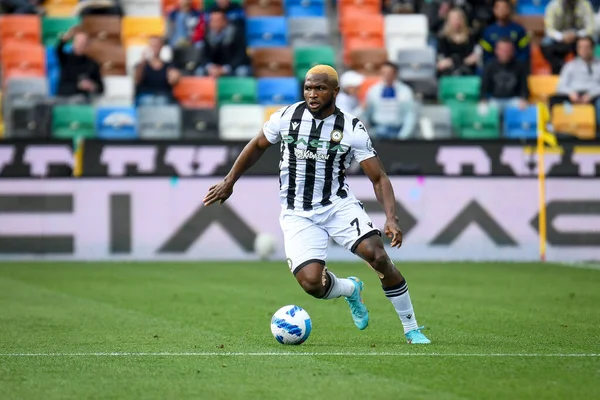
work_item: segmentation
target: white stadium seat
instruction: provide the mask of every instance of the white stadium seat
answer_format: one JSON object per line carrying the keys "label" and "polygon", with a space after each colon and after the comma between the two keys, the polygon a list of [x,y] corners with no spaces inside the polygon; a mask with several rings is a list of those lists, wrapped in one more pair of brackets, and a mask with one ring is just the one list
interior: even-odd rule
{"label": "white stadium seat", "polygon": [[222,105],[219,110],[220,136],[221,140],[248,140],[255,136],[263,126],[264,122],[264,107],[260,105]]}
{"label": "white stadium seat", "polygon": [[162,10],[161,1],[155,0],[122,0],[121,4],[124,10],[125,15],[129,16],[140,17],[158,17],[162,16]]}
{"label": "white stadium seat", "polygon": [[[133,75],[135,66],[137,64],[140,62],[145,52],[146,46],[135,45],[131,45],[126,48],[126,66],[128,75]],[[162,60],[169,63],[172,59],[172,49],[168,46],[164,46],[162,50],[160,55]]]}
{"label": "white stadium seat", "polygon": [[102,97],[97,100],[97,105],[133,106],[134,90],[134,86],[132,78],[129,76],[108,76],[104,78],[104,93]]}
{"label": "white stadium seat", "polygon": [[391,59],[396,59],[398,51],[403,49],[427,47],[428,29],[428,20],[426,16],[421,14],[406,14],[402,15],[387,15],[384,19],[384,31],[387,51]]}

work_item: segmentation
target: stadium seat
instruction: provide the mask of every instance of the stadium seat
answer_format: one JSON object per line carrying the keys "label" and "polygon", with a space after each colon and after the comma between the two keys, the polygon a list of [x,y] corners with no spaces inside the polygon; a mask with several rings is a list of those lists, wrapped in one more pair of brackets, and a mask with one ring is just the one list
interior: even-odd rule
{"label": "stadium seat", "polygon": [[95,138],[95,111],[92,106],[84,105],[57,105],[53,107],[52,118],[52,133],[54,138],[59,139],[74,139],[79,137],[86,138]]}
{"label": "stadium seat", "polygon": [[537,75],[551,75],[551,68],[549,64],[543,55],[540,46],[536,43],[532,43],[530,47],[530,58],[531,70],[532,74]]}
{"label": "stadium seat", "polygon": [[431,79],[427,79],[409,80],[404,82],[412,89],[415,96],[418,100],[423,101],[437,102],[438,88],[438,80],[429,78]]}
{"label": "stadium seat", "polygon": [[49,139],[51,135],[52,104],[50,99],[41,99],[28,104],[23,104],[9,109],[7,117],[10,121],[7,121],[7,126],[11,128],[7,130],[7,138],[16,139]]}
{"label": "stadium seat", "polygon": [[441,105],[425,105],[420,108],[418,127],[417,138],[430,140],[435,139],[449,139],[453,137],[451,115],[451,111],[448,107]]}
{"label": "stadium seat", "polygon": [[50,90],[50,95],[54,96],[56,94],[60,77],[60,66],[56,52],[55,47],[46,47],[46,72]]}
{"label": "stadium seat", "polygon": [[82,18],[81,26],[83,31],[87,33],[90,38],[100,41],[110,42],[121,45],[121,20],[119,16],[91,15]]}
{"label": "stadium seat", "polygon": [[475,102],[479,100],[480,92],[481,78],[478,76],[447,76],[441,78],[439,82],[439,98],[442,103],[455,101],[462,102]]}
{"label": "stadium seat", "polygon": [[121,3],[125,15],[133,17],[158,17],[162,16],[163,7],[160,1],[154,0],[122,0]]}
{"label": "stadium seat", "polygon": [[43,4],[46,16],[53,17],[70,17],[74,15],[74,11],[76,7],[80,0],[48,0]]}
{"label": "stadium seat", "polygon": [[102,105],[106,106],[110,105],[119,106],[130,106],[133,104],[134,94],[134,83],[132,77],[128,76],[107,76],[103,78],[104,84],[104,92],[101,98],[97,100],[97,105]]}
{"label": "stadium seat", "polygon": [[516,4],[516,14],[521,15],[527,15],[542,16],[544,15],[546,6],[549,4],[550,0],[519,0]]}
{"label": "stadium seat", "polygon": [[95,39],[90,41],[86,50],[86,55],[95,60],[101,66],[101,72],[103,76],[120,75],[127,75],[126,64],[126,53],[124,48],[120,44],[112,42]]}
{"label": "stadium seat", "polygon": [[194,46],[187,46],[183,47],[178,47],[173,50],[173,63],[175,67],[182,71],[183,75],[193,75],[195,71],[202,62],[202,51]]}
{"label": "stadium seat", "polygon": [[408,14],[406,15],[386,15],[384,21],[384,31],[387,51],[391,58],[394,59],[398,53],[399,50],[413,48],[422,48],[427,47],[427,41],[429,33],[428,18],[422,14]]}
{"label": "stadium seat", "polygon": [[496,107],[492,106],[487,107],[487,112],[483,113],[480,112],[477,104],[463,104],[460,110],[460,127],[458,131],[458,136],[462,139],[497,139],[500,135],[500,121],[498,109]]}
{"label": "stadium seat", "polygon": [[284,0],[284,6],[285,14],[288,18],[307,17],[326,17],[325,4],[324,0]]}
{"label": "stadium seat", "polygon": [[530,95],[529,101],[533,103],[540,102],[546,103],[549,97],[555,94],[558,85],[559,79],[559,75],[529,75],[528,78],[528,84]]}
{"label": "stadium seat", "polygon": [[360,14],[364,15],[375,14],[381,14],[382,7],[381,0],[337,0],[338,13],[341,20],[346,14]]}
{"label": "stadium seat", "polygon": [[41,77],[46,75],[45,49],[39,44],[34,44],[26,43],[19,45],[13,42],[9,45],[2,47],[1,55],[2,65],[2,76],[5,81],[10,77],[25,76],[37,76]]}
{"label": "stadium seat", "polygon": [[326,65],[335,66],[335,53],[333,48],[329,46],[325,46],[321,47],[294,48],[295,75],[300,82],[303,82],[306,74],[309,69],[316,65],[322,64]]}
{"label": "stadium seat", "polygon": [[[161,0],[162,9],[162,13],[165,15],[177,8],[179,4],[180,0]],[[192,4],[194,8],[199,9],[203,9],[208,11],[214,2],[210,3],[209,1],[196,0],[192,0]],[[236,4],[235,0],[231,2]]]}
{"label": "stadium seat", "polygon": [[527,15],[514,15],[513,18],[515,22],[521,24],[529,34],[533,42],[539,42],[545,35],[545,30],[544,19],[543,15],[539,16]]}
{"label": "stadium seat", "polygon": [[354,37],[360,37],[364,38],[371,37],[384,37],[384,18],[379,14],[370,15],[352,14],[345,19],[340,28],[340,32],[342,35],[343,39],[351,36]]}
{"label": "stadium seat", "polygon": [[164,106],[143,106],[137,108],[138,136],[143,139],[179,139],[181,135],[181,108],[177,105],[166,105]]}
{"label": "stadium seat", "polygon": [[216,106],[216,82],[214,78],[210,77],[182,77],[176,86],[174,87],[173,94],[180,104],[181,106],[189,108],[210,108]]}
{"label": "stadium seat", "polygon": [[2,43],[2,47],[9,45],[12,42],[19,44],[39,44],[41,41],[41,22],[39,16],[29,15],[2,15],[0,18],[0,43]]}
{"label": "stadium seat", "polygon": [[309,17],[307,18],[288,18],[288,30],[289,40],[292,47],[304,47],[327,46],[329,45],[329,26],[327,18],[313,17]]}
{"label": "stadium seat", "polygon": [[286,107],[283,105],[268,105],[264,107],[264,120],[265,122],[269,120],[272,114],[274,113],[283,107]]}
{"label": "stadium seat", "polygon": [[523,110],[516,107],[506,107],[503,112],[504,126],[504,137],[511,139],[532,139],[537,137],[537,106],[530,106]]}
{"label": "stadium seat", "polygon": [[389,60],[387,52],[384,48],[374,48],[372,49],[364,49],[354,50],[349,53],[349,59],[350,61],[349,68],[364,75],[378,75],[382,64]]}
{"label": "stadium seat", "polygon": [[300,100],[300,85],[298,81],[295,77],[278,77],[276,78],[259,78],[257,81],[257,87],[258,103],[264,105],[292,104]]}
{"label": "stadium seat", "polygon": [[184,109],[182,111],[182,139],[215,139],[219,137],[219,127],[218,114],[217,110],[213,108],[205,109]]}
{"label": "stadium seat", "polygon": [[99,139],[115,140],[124,139],[137,139],[136,126],[136,113],[135,108],[129,107],[101,106],[96,109],[96,137]]}
{"label": "stadium seat", "polygon": [[248,140],[255,136],[262,128],[264,123],[263,118],[264,113],[262,105],[225,105],[219,108],[219,117],[220,139],[225,140]]}
{"label": "stadium seat", "polygon": [[291,48],[258,48],[253,51],[252,60],[252,67],[254,76],[258,78],[265,77],[277,77],[294,76],[294,57]]}
{"label": "stadium seat", "polygon": [[217,80],[217,97],[219,105],[228,104],[254,104],[257,100],[257,91],[256,80],[252,78],[222,77]]}
{"label": "stadium seat", "polygon": [[58,44],[60,37],[68,31],[72,27],[79,23],[79,19],[75,17],[68,17],[58,18],[46,17],[42,19],[42,41],[45,46],[54,46]]}
{"label": "stadium seat", "polygon": [[7,81],[5,86],[4,97],[4,102],[10,102],[14,99],[19,98],[48,97],[49,93],[49,87],[47,79],[44,77],[25,77],[21,78],[12,78]]}
{"label": "stadium seat", "polygon": [[145,50],[147,46],[134,45],[132,46],[126,47],[126,67],[127,75],[134,75],[135,66],[141,61]]}
{"label": "stadium seat", "polygon": [[596,127],[595,110],[593,106],[588,104],[584,105],[579,104],[566,106],[562,105],[553,105],[551,115],[551,122],[555,133],[569,134],[577,137],[580,139],[593,140],[596,136]]}
{"label": "stadium seat", "polygon": [[154,36],[164,37],[166,29],[164,18],[160,17],[130,17],[126,16],[121,21],[121,36],[124,47],[128,47],[134,45],[146,45],[149,37]]}
{"label": "stadium seat", "polygon": [[436,74],[437,70],[436,65],[436,51],[431,47],[424,47],[426,48],[400,50],[397,54],[397,61],[399,69],[399,78],[403,81],[408,81],[423,80],[427,79],[432,80],[436,80]]}
{"label": "stadium seat", "polygon": [[369,90],[374,84],[378,83],[381,79],[380,77],[372,76],[366,76],[365,79],[359,89],[358,93],[358,97],[361,104],[364,103],[367,94]]}
{"label": "stadium seat", "polygon": [[249,48],[266,47],[283,47],[288,45],[287,32],[287,23],[285,17],[255,17],[246,19],[246,30],[247,44]]}
{"label": "stadium seat", "polygon": [[244,6],[245,12],[246,17],[273,16],[284,16],[284,9],[282,0],[249,0],[244,2]]}

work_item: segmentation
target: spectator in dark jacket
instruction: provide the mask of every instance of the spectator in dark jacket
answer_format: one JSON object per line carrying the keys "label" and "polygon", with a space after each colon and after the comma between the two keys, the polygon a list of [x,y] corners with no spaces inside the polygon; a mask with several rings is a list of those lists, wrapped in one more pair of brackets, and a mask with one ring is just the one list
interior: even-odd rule
{"label": "spectator in dark jacket", "polygon": [[508,38],[504,38],[497,41],[495,52],[496,58],[488,63],[485,67],[482,78],[481,89],[482,102],[488,102],[497,107],[502,114],[504,108],[510,106],[522,108],[527,107],[527,98],[529,97],[527,80],[528,72],[525,64],[514,58],[514,46],[512,40]]}
{"label": "spectator in dark jacket", "polygon": [[437,67],[439,75],[474,75],[479,58],[476,52],[476,42],[472,35],[470,34],[464,11],[458,7],[449,12],[444,28],[441,33],[438,40],[438,62]]}
{"label": "spectator in dark jacket", "polygon": [[240,4],[236,3],[232,3],[231,0],[216,0],[216,4],[208,11],[212,13],[212,12],[216,11],[221,11],[226,14],[227,19],[232,23],[241,28],[244,28],[245,24],[245,13],[243,8]]}
{"label": "spectator in dark jacket", "polygon": [[495,22],[486,28],[479,43],[483,51],[483,57],[484,64],[496,58],[494,52],[497,41],[502,38],[510,38],[516,50],[515,58],[528,64],[530,55],[530,38],[524,27],[512,20],[513,7],[510,0],[496,0],[493,9],[495,18]]}
{"label": "spectator in dark jacket", "polygon": [[[99,65],[93,60],[85,55],[88,42],[88,35],[75,27],[70,29],[67,33],[63,35],[57,47],[57,54],[61,68],[60,77],[58,85],[57,95],[70,102],[90,102],[92,95],[103,94],[104,88]],[[71,54],[65,51],[65,45],[72,39],[73,41]]]}
{"label": "spectator in dark jacket", "polygon": [[169,13],[167,18],[168,24],[168,42],[171,47],[187,46],[193,43],[195,39],[199,39],[195,35],[199,24],[205,25],[202,13],[193,7],[191,0],[179,0],[179,7]]}
{"label": "spectator in dark jacket", "polygon": [[134,77],[136,93],[136,105],[162,105],[176,103],[172,93],[172,87],[176,85],[180,78],[180,72],[169,63],[164,62],[159,56],[164,45],[163,39],[156,36],[150,38],[148,47],[142,60],[136,66]]}
{"label": "spectator in dark jacket", "polygon": [[246,45],[244,32],[237,26],[228,22],[226,15],[221,11],[214,11],[210,13],[209,28],[205,35],[203,49],[203,57],[204,65],[196,70],[196,74],[201,75],[208,75],[216,78],[229,75],[240,76],[249,76],[251,71],[249,66],[250,62],[246,52]]}

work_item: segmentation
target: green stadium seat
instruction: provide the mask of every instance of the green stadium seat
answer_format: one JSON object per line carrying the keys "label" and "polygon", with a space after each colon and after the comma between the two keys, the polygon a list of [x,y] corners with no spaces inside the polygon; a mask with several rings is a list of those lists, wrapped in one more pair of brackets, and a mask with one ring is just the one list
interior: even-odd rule
{"label": "green stadium seat", "polygon": [[452,76],[448,77],[442,77],[439,82],[439,99],[442,103],[446,103],[454,101],[463,102],[477,102],[480,97],[481,78],[478,76]]}
{"label": "green stadium seat", "polygon": [[46,17],[42,19],[42,41],[45,46],[54,46],[59,42],[60,36],[68,31],[72,26],[76,25],[80,22],[78,18],[72,17]]}
{"label": "green stadium seat", "polygon": [[[216,0],[204,0],[202,4],[203,4],[203,8],[206,12],[210,12],[211,8],[213,8],[216,4]],[[238,4],[243,7],[244,5],[244,0],[231,0],[230,2],[233,4]]]}
{"label": "green stadium seat", "polygon": [[219,105],[228,104],[257,104],[257,84],[254,78],[222,77],[217,80],[217,97]]}
{"label": "green stadium seat", "polygon": [[73,139],[78,137],[91,138],[95,138],[95,110],[93,106],[83,105],[58,105],[54,107],[52,115],[52,134],[54,138],[63,139]]}
{"label": "green stadium seat", "polygon": [[594,55],[596,58],[600,58],[600,45],[596,45],[594,49]]}
{"label": "green stadium seat", "polygon": [[329,46],[323,46],[321,47],[303,47],[294,49],[294,60],[296,77],[298,78],[300,82],[304,82],[305,75],[309,69],[316,65],[321,64],[329,65],[335,68],[335,52],[333,48]]}
{"label": "green stadium seat", "polygon": [[458,130],[458,137],[464,139],[498,139],[500,136],[500,120],[498,108],[489,106],[486,113],[481,113],[476,104],[464,104],[458,108],[460,117],[460,125]]}

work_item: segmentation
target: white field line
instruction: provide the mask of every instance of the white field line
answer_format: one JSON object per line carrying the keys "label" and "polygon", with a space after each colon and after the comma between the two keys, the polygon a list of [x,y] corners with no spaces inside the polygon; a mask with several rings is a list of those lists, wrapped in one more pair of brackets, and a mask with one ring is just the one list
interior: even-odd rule
{"label": "white field line", "polygon": [[92,352],[88,353],[0,353],[0,357],[277,357],[318,356],[365,357],[369,356],[378,357],[534,357],[555,357],[559,358],[580,357],[600,357],[600,353],[596,354],[592,353],[405,353],[383,352]]}

